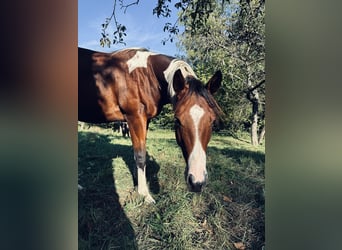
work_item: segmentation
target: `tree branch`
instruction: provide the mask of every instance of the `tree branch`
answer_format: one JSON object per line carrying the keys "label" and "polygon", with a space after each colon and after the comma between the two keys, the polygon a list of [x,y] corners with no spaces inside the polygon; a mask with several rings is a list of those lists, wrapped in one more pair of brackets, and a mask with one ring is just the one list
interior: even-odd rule
{"label": "tree branch", "polygon": [[263,79],[263,80],[259,82],[256,86],[252,87],[245,91],[247,92],[251,92],[258,88],[263,84],[265,83],[265,79]]}
{"label": "tree branch", "polygon": [[249,66],[253,64],[256,63],[265,59],[266,58],[263,57],[259,58],[255,60],[248,63],[248,67]]}
{"label": "tree branch", "polygon": [[[102,24],[102,34],[101,32],[102,37],[100,40],[100,45],[104,47],[106,44],[109,48],[112,43],[109,38],[109,34],[106,32],[108,27],[110,23],[114,20],[115,30],[113,34],[114,38],[113,40],[113,44],[118,43],[126,44],[124,41],[123,36],[126,36],[126,27],[120,23],[118,21],[116,18],[116,14],[117,0],[114,0],[114,4],[112,13],[110,17],[105,19],[105,23]],[[119,1],[122,7],[123,5],[123,0],[119,0]],[[126,9],[128,8],[127,7],[134,4],[134,3],[127,5]],[[137,1],[136,3],[140,1],[138,0]]]}
{"label": "tree branch", "polygon": [[131,3],[125,5],[123,2],[125,1],[123,0],[118,0],[120,1],[121,9],[124,9],[124,13],[126,13],[127,9],[128,8],[133,5],[138,5],[140,0],[136,0],[135,2],[131,2]]}

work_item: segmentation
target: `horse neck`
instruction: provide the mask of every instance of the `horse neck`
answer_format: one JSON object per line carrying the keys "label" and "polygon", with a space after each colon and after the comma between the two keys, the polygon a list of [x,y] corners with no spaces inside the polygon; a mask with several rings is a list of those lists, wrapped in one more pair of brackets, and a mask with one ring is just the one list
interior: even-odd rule
{"label": "horse neck", "polygon": [[153,58],[152,65],[153,63],[154,72],[159,82],[161,89],[164,93],[161,94],[168,97],[169,101],[168,103],[175,105],[175,99],[176,94],[173,85],[174,76],[176,71],[180,70],[184,79],[189,76],[197,77],[190,65],[184,61],[163,55],[158,55]]}

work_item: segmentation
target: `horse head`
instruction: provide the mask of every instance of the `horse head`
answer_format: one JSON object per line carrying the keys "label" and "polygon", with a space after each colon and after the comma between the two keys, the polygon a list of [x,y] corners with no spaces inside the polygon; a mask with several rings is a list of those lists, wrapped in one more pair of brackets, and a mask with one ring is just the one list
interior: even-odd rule
{"label": "horse head", "polygon": [[190,191],[201,192],[208,179],[208,173],[206,167],[206,154],[207,146],[211,137],[212,129],[214,123],[221,113],[221,110],[212,95],[221,87],[222,75],[218,70],[205,85],[195,77],[190,75],[184,78],[180,70],[175,73],[173,87],[176,94],[176,100],[174,104],[175,120],[175,130],[177,143],[181,147],[186,164],[185,177]]}

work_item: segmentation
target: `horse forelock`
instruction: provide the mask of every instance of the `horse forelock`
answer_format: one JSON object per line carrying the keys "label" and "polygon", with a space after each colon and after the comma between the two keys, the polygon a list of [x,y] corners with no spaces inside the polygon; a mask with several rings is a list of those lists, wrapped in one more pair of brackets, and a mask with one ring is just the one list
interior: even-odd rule
{"label": "horse forelock", "polygon": [[195,95],[203,97],[208,104],[210,108],[214,111],[215,115],[220,119],[223,113],[221,109],[212,95],[203,84],[201,81],[195,78],[191,77],[187,77],[186,80],[189,86],[189,90],[187,95]]}

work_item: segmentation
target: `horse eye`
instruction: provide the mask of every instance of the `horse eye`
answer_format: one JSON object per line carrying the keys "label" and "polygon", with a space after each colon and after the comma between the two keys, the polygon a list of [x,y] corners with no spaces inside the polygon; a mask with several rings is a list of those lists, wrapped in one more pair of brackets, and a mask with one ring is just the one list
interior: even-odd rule
{"label": "horse eye", "polygon": [[216,131],[216,132],[220,130],[219,127],[219,122],[216,120],[214,120],[211,125],[211,127],[212,131]]}

